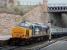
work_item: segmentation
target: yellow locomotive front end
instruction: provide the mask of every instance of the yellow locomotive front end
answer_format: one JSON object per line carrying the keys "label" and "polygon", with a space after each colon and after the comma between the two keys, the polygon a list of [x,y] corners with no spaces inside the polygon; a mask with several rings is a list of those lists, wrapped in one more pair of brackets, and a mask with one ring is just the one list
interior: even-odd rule
{"label": "yellow locomotive front end", "polygon": [[31,29],[18,26],[15,26],[12,30],[12,38],[26,38],[27,39],[31,37],[32,35],[32,30]]}

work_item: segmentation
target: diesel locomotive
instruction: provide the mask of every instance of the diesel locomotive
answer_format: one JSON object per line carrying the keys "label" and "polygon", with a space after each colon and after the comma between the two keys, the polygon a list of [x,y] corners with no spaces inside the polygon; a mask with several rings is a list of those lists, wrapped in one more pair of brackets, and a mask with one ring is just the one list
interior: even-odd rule
{"label": "diesel locomotive", "polygon": [[49,26],[48,25],[39,23],[32,23],[24,21],[25,22],[22,22],[13,28],[12,28],[11,32],[12,38],[9,39],[8,42],[9,40],[8,44],[15,45],[22,45],[31,43],[41,41],[50,39],[49,38],[49,32],[48,34]]}

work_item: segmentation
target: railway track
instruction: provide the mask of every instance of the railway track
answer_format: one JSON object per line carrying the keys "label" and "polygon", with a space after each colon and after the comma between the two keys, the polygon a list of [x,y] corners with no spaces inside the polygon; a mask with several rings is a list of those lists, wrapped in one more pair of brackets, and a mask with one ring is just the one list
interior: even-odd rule
{"label": "railway track", "polygon": [[38,50],[51,44],[55,42],[55,41],[50,42],[48,41],[44,41],[46,42],[41,42],[29,45],[25,46],[2,46],[1,45],[0,50],[21,50],[19,49],[24,50]]}
{"label": "railway track", "polygon": [[67,36],[64,36],[64,37],[52,39],[49,43],[49,41],[44,41],[36,43],[30,44],[31,45],[21,46],[9,46],[11,45],[0,46],[0,50],[39,50],[47,46],[56,42],[60,40],[61,41],[62,40],[67,41]]}
{"label": "railway track", "polygon": [[51,40],[51,42],[47,41],[42,41],[28,45],[22,46],[9,46],[11,45],[2,46],[1,45],[0,50],[5,50],[3,49],[8,50],[21,50],[19,49],[24,50],[38,50],[51,44],[57,42],[55,40]]}
{"label": "railway track", "polygon": [[55,41],[51,41],[53,42],[42,42],[30,45],[24,46],[12,46],[0,47],[0,50],[38,50],[43,48],[53,43],[55,43]]}

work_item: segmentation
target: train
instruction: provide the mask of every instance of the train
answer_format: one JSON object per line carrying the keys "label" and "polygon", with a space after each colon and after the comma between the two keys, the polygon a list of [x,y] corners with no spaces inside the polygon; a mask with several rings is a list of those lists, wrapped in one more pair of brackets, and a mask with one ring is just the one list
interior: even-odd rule
{"label": "train", "polygon": [[11,32],[12,38],[8,39],[8,44],[11,45],[19,45],[32,44],[32,43],[42,41],[50,39],[49,38],[49,32],[48,34],[49,26],[48,25],[39,23],[33,23],[25,21],[22,22],[13,28],[12,28]]}
{"label": "train", "polygon": [[57,38],[65,36],[67,36],[67,28],[57,27],[53,28],[51,28],[51,34],[52,38]]}

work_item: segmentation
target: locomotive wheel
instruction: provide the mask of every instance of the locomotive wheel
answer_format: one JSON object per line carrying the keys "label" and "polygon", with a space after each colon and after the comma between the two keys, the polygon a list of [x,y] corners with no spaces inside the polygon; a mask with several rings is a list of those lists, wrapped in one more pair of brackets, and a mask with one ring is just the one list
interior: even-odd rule
{"label": "locomotive wheel", "polygon": [[17,43],[13,40],[9,39],[8,41],[8,45],[15,46],[15,43]]}
{"label": "locomotive wheel", "polygon": [[40,39],[42,42],[44,38],[42,37]]}

